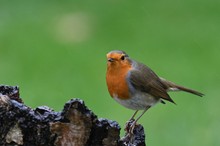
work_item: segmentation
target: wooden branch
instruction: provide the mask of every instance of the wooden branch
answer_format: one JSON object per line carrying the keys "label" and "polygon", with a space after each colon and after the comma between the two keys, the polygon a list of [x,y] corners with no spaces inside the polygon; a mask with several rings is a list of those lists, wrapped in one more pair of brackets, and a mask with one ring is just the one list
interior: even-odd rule
{"label": "wooden branch", "polygon": [[98,118],[92,111],[88,109],[83,101],[79,99],[72,99],[64,105],[64,109],[60,112],[56,112],[46,106],[42,106],[32,109],[28,106],[24,105],[22,100],[19,96],[19,88],[16,86],[6,86],[0,85],[0,145],[5,146],[15,146],[19,145],[26,146],[145,146],[145,136],[143,127],[141,125],[137,125],[134,130],[134,134],[132,137],[126,136],[120,139],[120,127],[117,122],[102,118]]}

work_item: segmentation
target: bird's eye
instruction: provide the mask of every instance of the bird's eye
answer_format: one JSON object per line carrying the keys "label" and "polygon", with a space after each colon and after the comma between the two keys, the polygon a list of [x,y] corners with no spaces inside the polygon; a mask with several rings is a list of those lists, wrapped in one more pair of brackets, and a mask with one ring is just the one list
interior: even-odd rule
{"label": "bird's eye", "polygon": [[125,60],[125,56],[123,56],[125,55],[121,56],[121,60]]}

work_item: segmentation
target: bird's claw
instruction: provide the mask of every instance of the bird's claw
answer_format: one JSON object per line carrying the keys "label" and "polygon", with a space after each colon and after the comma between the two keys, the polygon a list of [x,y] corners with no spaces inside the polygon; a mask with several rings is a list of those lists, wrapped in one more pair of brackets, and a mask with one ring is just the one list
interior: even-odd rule
{"label": "bird's claw", "polygon": [[126,135],[128,135],[125,137],[130,137],[131,138],[134,134],[134,129],[136,125],[136,121],[134,119],[130,119],[129,122],[128,120],[125,126],[125,129],[124,130],[126,131]]}
{"label": "bird's claw", "polygon": [[134,133],[134,129],[136,125],[136,121],[134,121],[131,125],[128,132],[130,134],[128,135],[133,135]]}
{"label": "bird's claw", "polygon": [[125,130],[128,134],[130,130],[130,128],[132,124],[135,120],[134,119],[130,119],[130,120],[126,122],[124,130],[124,132]]}
{"label": "bird's claw", "polygon": [[134,139],[134,129],[136,125],[136,121],[133,119],[132,119],[128,121],[127,122],[125,126],[125,128],[126,134],[124,138],[123,136],[123,140],[128,142],[132,143]]}

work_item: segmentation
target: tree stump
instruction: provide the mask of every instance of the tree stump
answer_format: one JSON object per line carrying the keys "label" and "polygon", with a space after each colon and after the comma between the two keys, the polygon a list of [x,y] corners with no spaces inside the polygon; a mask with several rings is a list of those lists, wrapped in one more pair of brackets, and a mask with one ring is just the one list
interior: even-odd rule
{"label": "tree stump", "polygon": [[3,146],[72,146],[145,146],[145,136],[143,127],[141,125],[137,125],[134,130],[134,133],[132,137],[125,136],[125,137],[120,139],[120,128],[119,124],[115,121],[110,120],[102,118],[98,118],[92,111],[88,109],[83,101],[79,99],[72,99],[65,103],[63,110],[59,112],[56,112],[46,106],[41,106],[33,109],[25,105],[22,100],[19,96],[19,88],[16,86],[8,86],[0,85],[0,145]]}

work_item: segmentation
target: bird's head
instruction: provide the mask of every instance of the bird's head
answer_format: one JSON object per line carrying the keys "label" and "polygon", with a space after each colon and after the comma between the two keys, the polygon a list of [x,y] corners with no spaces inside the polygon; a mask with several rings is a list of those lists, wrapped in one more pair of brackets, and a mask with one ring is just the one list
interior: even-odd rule
{"label": "bird's head", "polygon": [[107,57],[107,61],[108,67],[112,66],[110,67],[120,68],[128,66],[130,66],[131,62],[131,60],[130,60],[128,55],[123,51],[117,50],[113,50],[115,51],[111,51],[106,55]]}

